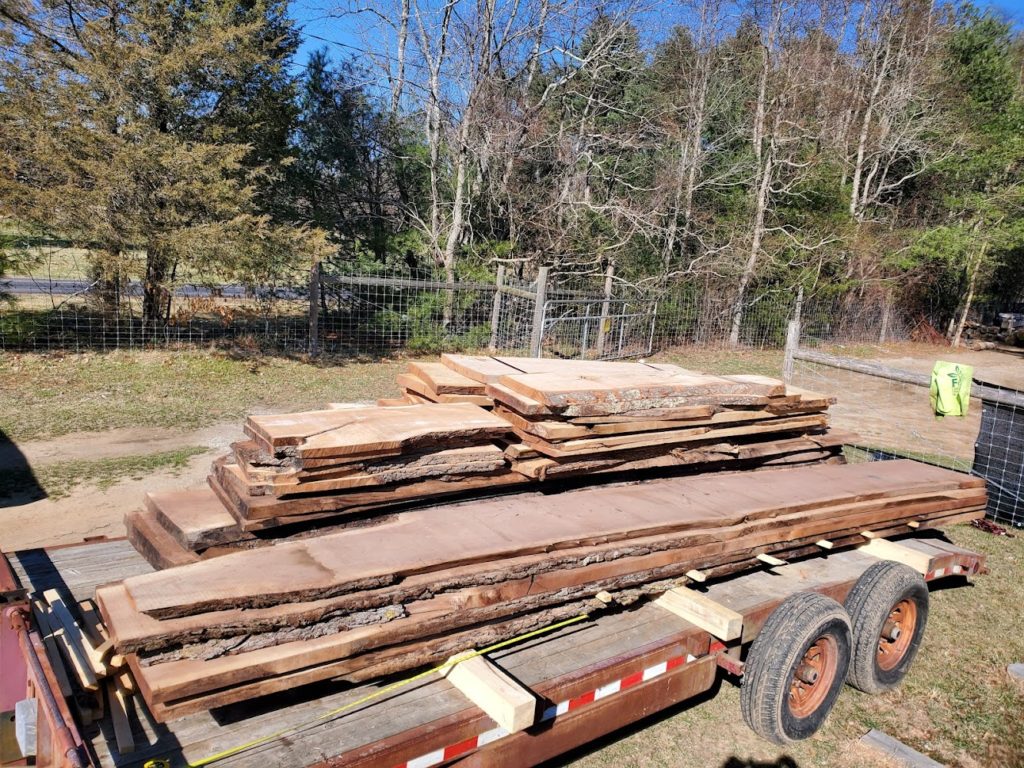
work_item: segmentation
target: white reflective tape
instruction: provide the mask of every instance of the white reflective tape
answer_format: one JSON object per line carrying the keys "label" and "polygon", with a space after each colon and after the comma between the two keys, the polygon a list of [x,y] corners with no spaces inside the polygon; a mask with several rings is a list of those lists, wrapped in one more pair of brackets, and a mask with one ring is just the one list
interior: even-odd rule
{"label": "white reflective tape", "polygon": [[444,759],[444,748],[423,755],[410,761],[406,764],[407,768],[428,768],[440,764]]}
{"label": "white reflective tape", "polygon": [[599,700],[616,693],[620,691],[621,687],[621,680],[617,680],[599,688],[595,691],[594,700]]}
{"label": "white reflective tape", "polygon": [[562,715],[566,714],[569,710],[569,700],[564,701],[560,702],[556,705],[556,715]]}
{"label": "white reflective tape", "polygon": [[642,676],[643,681],[647,681],[663,674],[667,671],[667,662],[661,662],[661,663],[645,669]]}
{"label": "white reflective tape", "polygon": [[510,732],[504,728],[498,727],[482,733],[478,738],[478,747],[482,747],[508,735]]}

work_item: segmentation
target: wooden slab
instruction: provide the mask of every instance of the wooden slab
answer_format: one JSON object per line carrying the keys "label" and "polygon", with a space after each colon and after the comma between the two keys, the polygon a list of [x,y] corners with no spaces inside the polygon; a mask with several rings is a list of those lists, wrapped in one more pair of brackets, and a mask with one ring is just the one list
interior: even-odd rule
{"label": "wooden slab", "polygon": [[649,407],[668,407],[685,404],[685,398],[720,395],[757,395],[767,397],[778,396],[786,390],[773,380],[761,381],[696,374],[691,372],[672,373],[650,369],[645,375],[634,371],[603,371],[590,374],[559,372],[524,374],[503,376],[496,383],[512,391],[536,401],[556,411],[561,411],[570,406],[633,403],[649,403]]}
{"label": "wooden slab", "polygon": [[419,396],[430,402],[453,403],[468,403],[489,407],[493,405],[493,400],[485,395],[481,394],[459,393],[437,393],[426,381],[411,373],[398,374],[396,381],[407,395]]}
{"label": "wooden slab", "polygon": [[453,440],[485,440],[508,433],[508,425],[482,408],[471,404],[454,403],[390,407],[368,406],[360,408],[338,409],[291,414],[248,417],[245,432],[271,452],[292,447],[299,458],[394,455],[416,445],[444,443],[450,447]]}
{"label": "wooden slab", "polygon": [[147,510],[135,510],[126,514],[124,520],[128,539],[139,553],[156,569],[166,569],[197,562],[199,558],[196,553],[186,548],[159,523],[153,513]]}
{"label": "wooden slab", "polygon": [[428,385],[431,391],[438,394],[461,394],[484,395],[484,385],[480,382],[463,375],[441,362],[429,362],[413,361],[408,364],[409,371]]}
{"label": "wooden slab", "polygon": [[548,456],[559,457],[578,455],[592,455],[612,451],[658,446],[665,446],[698,441],[721,441],[727,438],[741,437],[771,433],[781,433],[820,430],[827,426],[827,418],[823,415],[802,416],[804,417],[782,418],[734,427],[696,426],[683,429],[665,430],[646,433],[591,437],[557,442],[551,442],[531,436],[526,437],[527,443],[541,453]]}
{"label": "wooden slab", "polygon": [[252,535],[241,530],[235,519],[207,485],[197,488],[163,491],[148,493],[145,498],[146,509],[155,517],[155,521],[163,528],[185,549],[195,551],[222,544],[252,539]]}
{"label": "wooden slab", "polygon": [[[910,461],[789,469],[743,475],[676,478],[627,487],[590,488],[538,499],[527,507],[519,500],[499,499],[406,512],[395,522],[223,557],[125,581],[138,609],[156,616],[201,612],[220,604],[264,599],[265,604],[370,588],[393,582],[400,574],[422,572],[460,562],[474,562],[544,550],[567,543],[578,546],[585,542],[647,535],[720,521],[778,514],[782,499],[787,510],[823,506],[887,495],[981,487],[975,478]],[[239,571],[250,575],[240,581]]]}

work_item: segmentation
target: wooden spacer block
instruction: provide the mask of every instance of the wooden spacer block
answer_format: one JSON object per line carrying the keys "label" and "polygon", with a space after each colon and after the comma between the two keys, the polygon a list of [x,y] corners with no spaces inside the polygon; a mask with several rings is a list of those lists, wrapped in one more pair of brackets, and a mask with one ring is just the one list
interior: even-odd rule
{"label": "wooden spacer block", "polygon": [[913,549],[892,541],[880,538],[876,538],[858,548],[858,550],[883,560],[889,560],[902,563],[923,574],[929,573],[932,557],[928,553]]}
{"label": "wooden spacer block", "polygon": [[614,598],[609,592],[605,591],[601,591],[595,595],[595,599],[605,604],[609,604],[614,602]]}
{"label": "wooden spacer block", "polygon": [[736,639],[741,635],[743,623],[742,615],[702,594],[686,587],[678,587],[662,594],[654,603],[719,638],[726,641]]}
{"label": "wooden spacer block", "polygon": [[116,680],[110,680],[107,688],[108,704],[118,752],[123,755],[133,753],[136,749],[128,714],[127,694]]}
{"label": "wooden spacer block", "polygon": [[866,530],[862,531],[860,535],[867,539],[872,540],[878,538],[878,535],[872,531]]}
{"label": "wooden spacer block", "polygon": [[706,574],[696,569],[686,572],[685,576],[693,581],[701,583],[705,582],[707,578]]}
{"label": "wooden spacer block", "polygon": [[758,560],[770,566],[781,566],[786,564],[786,561],[778,558],[766,553],[761,553],[756,556]]}
{"label": "wooden spacer block", "polygon": [[439,673],[500,726],[511,733],[524,730],[535,723],[537,700],[534,695],[481,655],[459,661],[460,656],[454,656]]}
{"label": "wooden spacer block", "polygon": [[908,521],[907,524],[909,528],[915,529],[919,528],[920,524],[920,522],[915,520],[911,521]]}
{"label": "wooden spacer block", "polygon": [[833,549],[834,545],[832,541],[825,539],[823,539],[816,542],[816,545],[822,549],[829,550]]}

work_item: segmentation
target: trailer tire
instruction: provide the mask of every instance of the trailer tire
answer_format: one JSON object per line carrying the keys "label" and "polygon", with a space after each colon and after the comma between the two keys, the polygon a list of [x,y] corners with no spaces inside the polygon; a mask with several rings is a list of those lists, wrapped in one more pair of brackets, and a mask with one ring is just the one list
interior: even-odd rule
{"label": "trailer tire", "polygon": [[927,622],[929,607],[929,591],[926,583],[920,574],[902,563],[883,561],[873,565],[865,571],[847,596],[845,604],[853,629],[853,649],[848,681],[854,687],[871,695],[895,688],[906,675],[919,649]]}
{"label": "trailer tire", "polygon": [[791,595],[773,611],[751,645],[746,661],[741,691],[741,709],[746,723],[760,736],[777,744],[785,744],[810,737],[818,730],[832,709],[847,676],[852,646],[850,619],[842,605],[828,597],[811,591]]}

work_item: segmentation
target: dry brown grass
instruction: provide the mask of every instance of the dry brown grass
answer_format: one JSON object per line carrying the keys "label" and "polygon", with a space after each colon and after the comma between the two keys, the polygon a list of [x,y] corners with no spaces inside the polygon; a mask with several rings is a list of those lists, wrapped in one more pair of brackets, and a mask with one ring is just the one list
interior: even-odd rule
{"label": "dry brown grass", "polygon": [[811,767],[862,768],[891,765],[878,754],[859,745],[857,740],[871,728],[877,728],[946,765],[967,768],[1010,768],[1024,766],[1024,692],[1009,681],[1006,666],[1024,659],[1024,534],[1012,539],[992,536],[967,526],[954,526],[947,533],[959,545],[987,554],[990,574],[974,578],[972,586],[933,590],[930,617],[922,650],[901,689],[874,697],[846,687],[824,728],[812,739],[782,749],[760,739],[745,726],[740,715],[738,688],[726,680],[716,697],[695,706],[684,706],[568,758],[564,763],[585,768],[616,766],[695,768]]}

